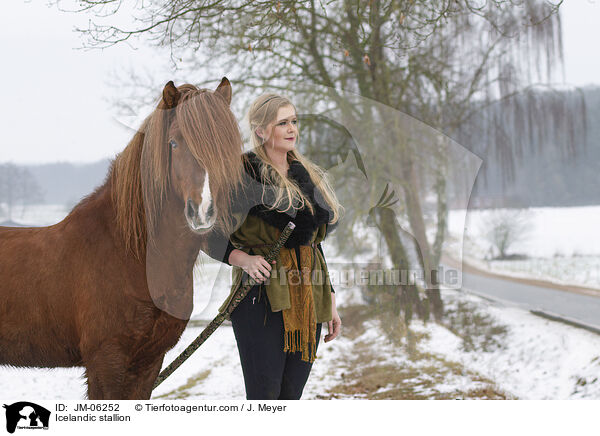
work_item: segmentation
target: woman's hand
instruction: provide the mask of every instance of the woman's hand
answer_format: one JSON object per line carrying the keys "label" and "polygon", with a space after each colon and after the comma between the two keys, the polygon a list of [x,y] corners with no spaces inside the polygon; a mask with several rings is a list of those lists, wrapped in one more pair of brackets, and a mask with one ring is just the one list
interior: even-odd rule
{"label": "woman's hand", "polygon": [[327,327],[328,325],[328,333],[325,337],[323,341],[328,342],[334,339],[339,335],[342,323],[336,308],[335,293],[331,292],[332,304],[332,320],[328,322]]}
{"label": "woman's hand", "polygon": [[254,279],[256,283],[261,283],[269,277],[272,267],[264,258],[263,256],[257,255],[249,255],[242,250],[234,249],[230,255],[229,260],[229,264],[241,267],[248,275]]}

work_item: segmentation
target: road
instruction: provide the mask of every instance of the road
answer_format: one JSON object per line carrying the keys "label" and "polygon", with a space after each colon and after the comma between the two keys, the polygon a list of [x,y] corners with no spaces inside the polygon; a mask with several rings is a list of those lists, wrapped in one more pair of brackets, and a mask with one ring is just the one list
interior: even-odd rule
{"label": "road", "polygon": [[600,331],[600,297],[593,296],[535,285],[520,283],[512,280],[486,276],[470,272],[463,272],[462,288],[467,291],[471,291],[477,294],[517,305],[529,310],[537,310],[561,316],[596,328]]}

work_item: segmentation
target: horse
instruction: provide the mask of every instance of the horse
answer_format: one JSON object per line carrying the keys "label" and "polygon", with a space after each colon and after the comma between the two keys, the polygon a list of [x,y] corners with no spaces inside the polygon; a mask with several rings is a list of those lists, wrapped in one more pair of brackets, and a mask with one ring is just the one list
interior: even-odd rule
{"label": "horse", "polygon": [[121,399],[149,399],[166,352],[177,343],[189,320],[193,303],[193,268],[199,252],[211,231],[228,227],[230,200],[241,180],[242,139],[237,121],[230,108],[232,92],[230,82],[224,77],[216,90],[199,89],[192,85],[174,86],[173,82],[166,83],[156,109],[147,117],[124,150],[113,160],[104,184],[84,199],[59,224],[38,228],[0,227],[0,365],[47,368],[81,366],[85,368],[88,398],[92,400]]}

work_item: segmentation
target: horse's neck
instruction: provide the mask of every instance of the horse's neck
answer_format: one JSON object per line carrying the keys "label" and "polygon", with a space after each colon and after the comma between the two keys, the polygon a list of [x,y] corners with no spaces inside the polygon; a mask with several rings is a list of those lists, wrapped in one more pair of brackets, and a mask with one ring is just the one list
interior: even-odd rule
{"label": "horse's neck", "polygon": [[184,205],[179,201],[167,199],[156,224],[156,228],[151,241],[147,243],[146,271],[147,282],[150,295],[157,307],[173,316],[182,319],[189,319],[193,305],[193,267],[200,248],[201,238],[190,231],[184,216]]}
{"label": "horse's neck", "polygon": [[164,202],[151,239],[147,246],[147,263],[148,273],[155,275],[155,271],[159,271],[163,278],[169,277],[170,282],[175,286],[177,281],[182,283],[191,279],[192,271],[201,246],[201,238],[189,229],[184,214],[184,206],[182,202],[177,200],[174,195],[168,195]]}
{"label": "horse's neck", "polygon": [[[86,232],[96,231],[99,227],[109,229],[113,234],[116,233],[114,222],[115,211],[111,199],[111,192],[110,181],[108,181],[86,197],[77,204],[65,218],[61,224],[66,225],[73,223],[79,224],[79,227],[85,227]],[[105,224],[101,226],[97,226],[98,221]],[[105,237],[104,233],[101,237]]]}

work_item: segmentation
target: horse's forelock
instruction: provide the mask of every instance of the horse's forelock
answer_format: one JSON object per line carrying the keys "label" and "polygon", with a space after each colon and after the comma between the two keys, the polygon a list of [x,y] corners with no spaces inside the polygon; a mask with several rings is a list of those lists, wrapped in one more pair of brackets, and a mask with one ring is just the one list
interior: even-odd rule
{"label": "horse's forelock", "polygon": [[240,185],[242,168],[241,163],[242,143],[238,123],[223,98],[207,90],[200,90],[190,85],[182,85],[178,89],[182,94],[175,109],[166,109],[162,101],[148,118],[126,148],[115,160],[111,174],[113,199],[117,214],[117,225],[125,240],[126,245],[138,256],[143,256],[147,243],[151,243],[164,198],[169,188],[169,149],[167,143],[170,128],[177,127],[195,159],[209,174],[214,202],[218,212],[218,224],[225,229],[230,229],[232,221],[228,211],[232,194]]}
{"label": "horse's forelock", "polygon": [[191,90],[182,94],[182,98],[176,109],[176,116],[178,128],[190,151],[200,166],[206,169],[209,175],[211,183],[211,189],[218,213],[218,221],[227,229],[231,223],[229,215],[230,203],[233,191],[240,185],[242,170],[241,161],[242,145],[241,136],[237,121],[222,97],[208,90]]}
{"label": "horse's forelock", "polygon": [[169,129],[175,115],[175,109],[166,109],[162,102],[150,116],[146,126],[144,143],[141,158],[141,174],[143,197],[146,214],[146,221],[148,228],[148,240],[152,239],[160,211],[170,182],[169,177],[169,150],[167,145]]}

